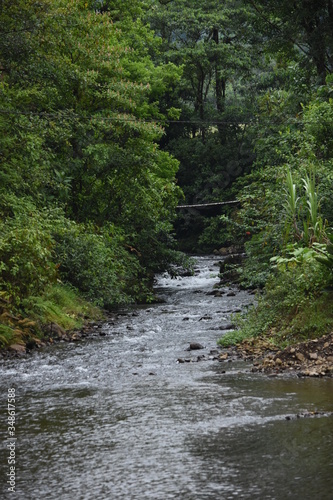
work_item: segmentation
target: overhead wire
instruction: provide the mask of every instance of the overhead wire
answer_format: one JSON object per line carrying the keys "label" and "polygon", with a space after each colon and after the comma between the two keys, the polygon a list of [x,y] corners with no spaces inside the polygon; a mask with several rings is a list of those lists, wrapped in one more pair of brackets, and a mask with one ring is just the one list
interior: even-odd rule
{"label": "overhead wire", "polygon": [[[249,125],[258,124],[260,120],[257,117],[249,121],[237,120],[239,121],[221,120],[186,120],[156,119],[144,119],[137,117],[106,116],[100,115],[87,115],[79,114],[66,110],[53,113],[52,112],[15,110],[3,109],[0,108],[0,114],[31,116],[36,116],[41,118],[60,119],[64,120],[73,119],[109,122],[149,123],[163,126],[169,124],[194,125],[208,126],[229,125]],[[298,117],[293,119],[288,118],[288,122],[293,121],[296,123],[301,123]],[[265,120],[265,123],[277,124],[279,120],[269,121]]]}

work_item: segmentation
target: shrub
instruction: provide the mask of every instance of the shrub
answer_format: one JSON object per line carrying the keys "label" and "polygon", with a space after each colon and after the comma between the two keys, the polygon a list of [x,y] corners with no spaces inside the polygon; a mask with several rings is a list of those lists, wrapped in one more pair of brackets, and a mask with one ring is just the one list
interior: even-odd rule
{"label": "shrub", "polygon": [[276,266],[275,271],[270,274],[263,293],[258,299],[257,305],[252,307],[244,317],[239,316],[235,319],[239,329],[236,333],[222,338],[219,342],[225,346],[228,342],[235,343],[245,338],[257,337],[261,335],[269,335],[278,344],[291,343],[308,338],[313,338],[327,333],[333,324],[333,313],[331,309],[332,292],[324,290],[330,280],[324,268],[316,259],[317,254],[314,249],[292,247],[287,256],[273,259]]}
{"label": "shrub", "polygon": [[27,202],[22,204],[18,203],[12,206],[13,212],[12,216],[2,217],[0,224],[0,288],[6,292],[15,305],[19,305],[21,299],[31,294],[37,294],[42,292],[47,284],[56,281],[56,268],[53,258],[53,249],[54,243],[49,222],[31,203]]}
{"label": "shrub", "polygon": [[99,309],[95,307],[80,297],[77,291],[68,285],[56,284],[46,288],[44,293],[40,296],[31,296],[21,302],[26,315],[33,319],[40,326],[49,323],[56,323],[66,330],[81,327],[86,316],[92,319],[97,318],[101,316]]}
{"label": "shrub", "polygon": [[140,295],[140,291],[144,291],[144,287],[138,285],[141,270],[137,257],[124,248],[121,231],[110,225],[98,231],[91,226],[78,225],[72,222],[67,224],[67,228],[61,228],[55,236],[57,241],[56,252],[61,278],[75,287],[87,298],[91,299],[100,306],[111,307],[112,305],[131,302]]}

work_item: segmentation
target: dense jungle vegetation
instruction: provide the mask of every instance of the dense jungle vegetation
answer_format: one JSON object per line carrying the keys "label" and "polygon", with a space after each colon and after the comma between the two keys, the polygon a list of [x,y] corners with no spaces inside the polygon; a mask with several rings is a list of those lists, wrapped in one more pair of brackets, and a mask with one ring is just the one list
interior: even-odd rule
{"label": "dense jungle vegetation", "polygon": [[[262,290],[258,305],[224,343],[266,332],[277,344],[320,335],[332,330],[333,240],[332,232],[333,210],[333,0],[130,0],[0,0],[0,314],[0,344],[4,346],[42,334],[43,324],[55,321],[65,328],[74,328],[86,317],[98,314],[94,306],[110,307],[134,301],[153,300],[151,289],[153,274],[186,260],[177,249],[176,237],[183,251],[205,251],[236,244],[245,246],[247,257],[238,279],[241,286]],[[180,200],[189,203],[240,200],[218,216],[206,218],[183,212],[176,218],[176,207]]]}

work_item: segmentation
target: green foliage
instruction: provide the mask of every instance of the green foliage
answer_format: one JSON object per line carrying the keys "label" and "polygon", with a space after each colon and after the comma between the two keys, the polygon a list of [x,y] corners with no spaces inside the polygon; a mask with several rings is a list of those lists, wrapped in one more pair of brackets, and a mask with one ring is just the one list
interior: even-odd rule
{"label": "green foliage", "polygon": [[[252,115],[251,98],[251,91],[244,76],[248,73],[256,55],[249,44],[245,26],[251,24],[252,12],[245,9],[241,2],[223,1],[213,2],[209,0],[202,2],[196,1],[177,0],[170,2],[152,2],[157,6],[148,12],[147,17],[153,28],[162,39],[161,53],[157,55],[157,60],[166,63],[172,62],[182,68],[182,77],[166,95],[164,104],[167,109],[173,108],[181,109],[180,123],[169,124],[166,134],[162,141],[163,146],[180,161],[178,180],[188,202],[219,201],[224,198],[226,188],[251,165],[253,154],[248,134],[247,123]],[[179,237],[183,241],[187,223],[180,220],[177,227]],[[207,227],[206,235],[202,236],[199,246],[208,248],[205,242],[213,231],[214,222],[212,228]],[[202,231],[200,220],[192,223],[195,228],[193,233]]]}
{"label": "green foliage", "polygon": [[307,234],[311,233],[310,235],[309,242],[311,243],[314,241],[322,241],[324,236],[324,227],[322,219],[318,214],[319,208],[318,195],[316,191],[315,184],[314,176],[312,175],[311,177],[307,176],[303,179],[304,188],[306,192],[307,197],[308,219],[309,221],[307,230]]}
{"label": "green foliage", "polygon": [[29,343],[36,346],[44,337],[43,328],[46,324],[54,323],[67,330],[71,330],[82,327],[85,318],[96,319],[101,319],[102,315],[100,310],[78,296],[77,291],[70,287],[59,284],[47,286],[44,291],[36,296],[32,295],[21,299],[20,308],[16,308],[15,316],[12,311],[14,305],[4,298],[4,294],[0,293],[0,348],[6,348],[15,343],[22,345]]}
{"label": "green foliage", "polygon": [[329,241],[327,245],[320,244],[314,243],[313,247],[317,252],[316,256],[316,260],[326,267],[329,273],[329,279],[331,284],[333,284],[333,234],[328,236]]}
{"label": "green foliage", "polygon": [[246,258],[239,271],[239,283],[241,287],[249,289],[260,289],[264,288],[266,282],[271,273],[270,258],[272,254],[272,247],[266,241],[262,241],[262,235],[258,236],[252,237],[251,242],[245,243]]}
{"label": "green foliage", "polygon": [[[326,92],[332,93],[332,82],[325,92],[324,88],[322,88],[319,93],[318,98],[309,104],[304,117],[306,125],[306,131],[310,138],[312,139],[311,142],[314,149],[313,153],[315,153],[320,159],[328,159],[332,156],[333,140],[333,99],[329,94],[327,102],[322,100]],[[328,79],[328,83],[332,80]]]}
{"label": "green foliage", "polygon": [[243,332],[239,330],[234,330],[229,332],[228,332],[222,337],[218,340],[218,344],[222,347],[227,347],[238,344],[247,337],[248,333],[247,332]]}
{"label": "green foliage", "polygon": [[332,7],[330,1],[324,0],[313,2],[301,0],[292,4],[287,0],[250,0],[244,0],[248,4],[254,7],[257,13],[253,28],[266,36],[263,40],[264,47],[269,53],[279,56],[283,55],[285,59],[291,58],[301,61],[302,65],[310,70],[315,68],[319,82],[323,84],[326,75],[330,72],[331,64],[331,56],[333,44],[332,35]]}
{"label": "green foliage", "polygon": [[56,323],[64,329],[69,330],[82,327],[84,318],[88,317],[92,319],[97,319],[101,317],[100,311],[90,303],[82,299],[74,288],[57,283],[58,284],[47,287],[42,295],[34,296],[30,296],[22,301],[22,305],[27,316],[36,322],[40,326],[51,323]]}
{"label": "green foliage", "polygon": [[228,217],[224,216],[218,216],[204,220],[204,225],[205,227],[199,238],[198,242],[201,248],[206,248],[210,251],[215,248],[217,249],[221,247],[230,245],[233,240],[231,233],[228,229],[229,229],[229,221]]}
{"label": "green foliage", "polygon": [[236,343],[242,339],[268,335],[278,345],[284,345],[310,338],[315,338],[329,332],[333,325],[333,317],[331,305],[332,297],[332,292],[323,292],[323,287],[329,283],[326,273],[316,259],[314,250],[308,249],[296,249],[290,254],[290,258],[279,260],[277,272],[272,274],[266,284],[263,294],[258,297],[257,304],[250,309],[246,316],[238,316],[236,320],[239,330],[224,337],[218,342],[225,346],[230,343]]}
{"label": "green foliage", "polygon": [[[247,250],[253,258],[246,261],[247,273],[254,274],[258,269],[256,258],[264,262],[266,269],[269,258],[279,254],[284,255],[284,248],[287,243],[300,242],[304,245],[311,245],[315,242],[324,242],[326,237],[325,228],[333,215],[331,198],[332,175],[331,171],[332,161],[327,155],[322,157],[319,141],[324,139],[321,134],[318,140],[315,132],[316,114],[313,110],[328,102],[331,91],[330,78],[326,85],[319,88],[309,104],[301,107],[303,113],[296,118],[286,115],[282,123],[281,108],[269,107],[268,115],[276,120],[276,125],[262,130],[256,142],[257,154],[255,168],[251,174],[239,180],[237,198],[242,200],[242,206],[238,213],[238,220],[242,224],[250,226],[252,217],[252,231],[253,237],[247,245]],[[268,258],[263,259],[263,248]],[[264,108],[260,117],[265,116]],[[254,265],[251,272],[251,261]],[[290,89],[290,96],[294,90]],[[288,110],[294,112],[293,107]]]}
{"label": "green foliage", "polygon": [[123,235],[110,226],[99,232],[94,231],[92,227],[81,225],[71,224],[65,229],[61,229],[60,233],[56,235],[57,245],[55,250],[59,264],[59,270],[63,280],[74,286],[85,296],[101,306],[108,307],[118,304],[130,302],[143,296],[145,291],[148,296],[148,289],[140,284],[139,276],[142,269],[135,253],[131,255],[122,245]]}
{"label": "green foliage", "polygon": [[303,184],[306,196],[307,217],[303,221],[303,232],[299,229],[297,222],[302,215],[299,205],[300,198],[296,198],[296,186],[293,182],[292,173],[288,171],[286,180],[287,188],[285,191],[285,201],[284,205],[286,214],[286,225],[287,229],[285,237],[287,242],[289,238],[289,228],[292,227],[294,240],[303,240],[306,244],[311,245],[316,241],[322,242],[326,238],[324,224],[322,219],[319,214],[320,204],[318,200],[318,195],[315,184],[315,176],[313,172],[301,179]]}
{"label": "green foliage", "polygon": [[53,246],[54,242],[51,233],[51,226],[47,218],[29,201],[18,201],[10,197],[4,197],[2,201],[3,212],[10,208],[15,214],[11,217],[4,217],[0,222],[0,289],[6,292],[17,306],[21,299],[31,294],[42,293],[46,285],[55,281],[56,277],[56,267],[53,260]]}
{"label": "green foliage", "polygon": [[179,112],[173,105],[162,111],[158,100],[173,87],[180,77],[181,70],[171,62],[164,66],[154,63],[149,53],[158,53],[160,41],[141,18],[148,7],[145,1],[135,1],[129,6],[117,1],[94,2],[51,0],[21,2],[4,0],[0,6],[0,193],[2,197],[0,204],[0,285],[15,308],[31,297],[41,296],[49,285],[61,279],[72,285],[88,298],[105,307],[149,297],[152,271],[168,266],[174,257],[171,233],[175,207],[181,194],[175,180],[179,162],[158,147],[158,142],[163,134],[162,123],[169,112],[175,117]]}
{"label": "green foliage", "polygon": [[16,336],[13,328],[9,326],[2,324],[0,324],[0,348],[4,348],[9,346],[10,344],[14,343],[15,339]]}
{"label": "green foliage", "polygon": [[[245,200],[237,216],[242,223],[249,222],[249,213],[253,218],[252,238],[246,244],[247,258],[240,277],[244,286],[255,284],[265,288],[257,304],[244,319],[239,320],[240,329],[235,336],[235,340],[263,335],[269,336],[278,345],[292,343],[305,338],[313,338],[328,332],[333,323],[331,311],[332,295],[327,289],[332,283],[330,245],[327,240],[327,225],[332,216],[331,194],[332,182],[332,156],[328,149],[330,130],[331,84],[330,79],[314,93],[309,104],[302,106],[302,113],[294,123],[291,117],[285,117],[289,122],[282,122],[281,106],[269,108],[268,114],[276,119],[276,125],[260,135],[257,141],[257,152],[256,169],[246,178],[239,181],[238,199]],[[318,127],[320,109],[323,113],[324,128]],[[224,345],[233,341],[232,336],[223,340]],[[268,266],[271,261],[275,271]],[[271,98],[266,103],[272,104]],[[249,198],[251,205],[246,203]]]}
{"label": "green foliage", "polygon": [[285,200],[284,207],[286,215],[286,221],[287,227],[289,226],[293,229],[295,238],[298,235],[297,219],[298,211],[298,205],[299,199],[296,194],[296,184],[294,184],[291,171],[289,170],[287,174],[285,193]]}
{"label": "green foliage", "polygon": [[317,255],[316,251],[312,248],[298,246],[294,244],[291,244],[286,246],[285,252],[285,256],[276,256],[271,258],[270,260],[273,264],[273,266],[284,270],[289,267],[292,267],[296,264],[302,264],[308,261],[313,261]]}

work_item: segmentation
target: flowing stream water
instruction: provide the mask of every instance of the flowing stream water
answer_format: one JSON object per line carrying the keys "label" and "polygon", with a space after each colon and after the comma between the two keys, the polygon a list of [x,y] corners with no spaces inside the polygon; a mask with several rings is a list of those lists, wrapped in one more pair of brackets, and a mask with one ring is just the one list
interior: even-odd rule
{"label": "flowing stream water", "polygon": [[[235,296],[215,297],[207,294],[217,281],[216,257],[198,257],[195,276],[172,279],[167,276],[159,277],[156,291],[163,302],[147,307],[130,308],[120,314],[114,324],[106,323],[101,330],[102,335],[75,343],[63,343],[35,352],[23,359],[4,361],[0,364],[2,412],[0,427],[2,437],[1,482],[1,498],[74,500],[217,499],[268,499],[333,500],[333,417],[285,419],[303,411],[333,411],[333,379],[299,379],[292,377],[273,378],[260,374],[252,374],[249,365],[243,362],[196,361],[198,356],[204,354],[208,357],[222,331],[218,328],[230,322],[231,311],[246,307],[254,300],[247,292],[235,290]],[[8,435],[6,409],[8,388],[15,388],[16,400],[15,494],[8,492]],[[206,348],[199,351],[185,351],[190,342],[199,342]],[[194,362],[177,363],[186,357]]]}

